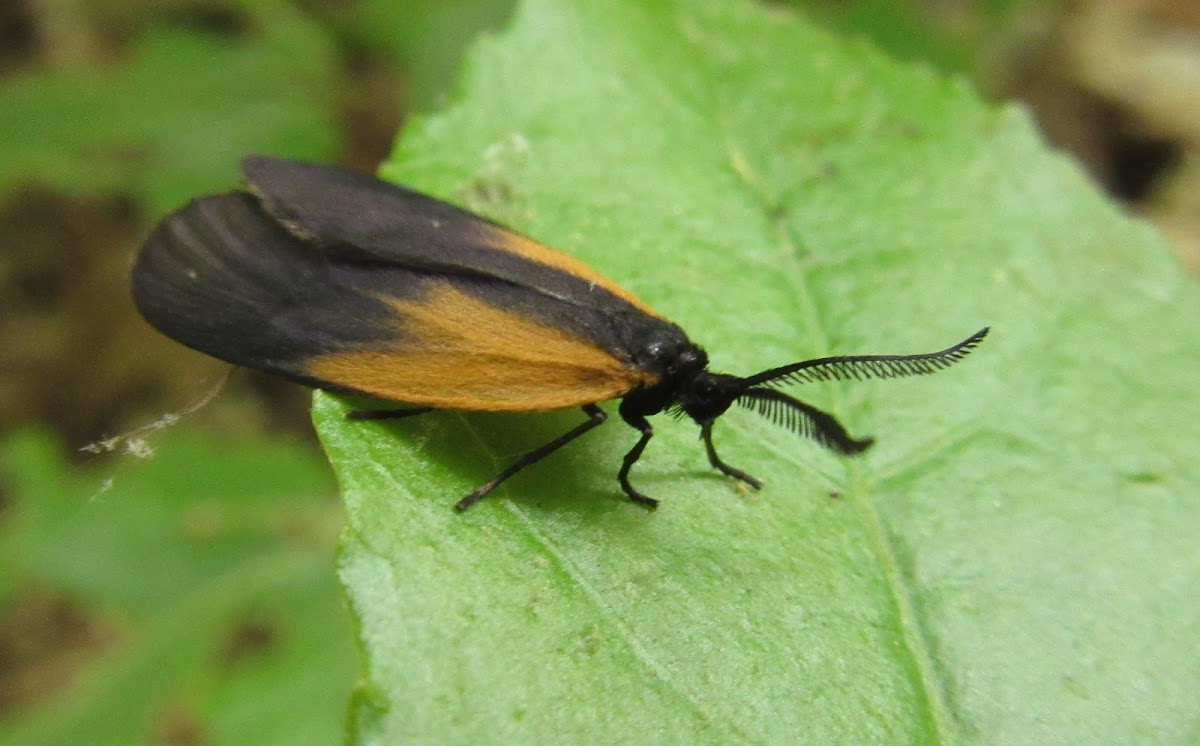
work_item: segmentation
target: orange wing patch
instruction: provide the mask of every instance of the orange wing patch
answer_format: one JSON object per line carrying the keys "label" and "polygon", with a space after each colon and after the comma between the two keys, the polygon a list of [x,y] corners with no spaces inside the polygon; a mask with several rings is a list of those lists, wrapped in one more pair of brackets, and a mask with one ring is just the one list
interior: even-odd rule
{"label": "orange wing patch", "polygon": [[397,313],[404,332],[403,345],[337,352],[308,359],[300,371],[307,376],[392,401],[439,408],[481,411],[538,411],[573,407],[620,397],[636,387],[655,383],[657,378],[629,366],[598,347],[553,328],[504,311],[460,292],[448,284],[438,283],[428,295],[416,301],[386,299]]}
{"label": "orange wing patch", "polygon": [[662,317],[629,292],[582,262],[578,260],[524,236],[500,227],[482,222],[479,227],[484,241],[492,248],[522,257],[536,263],[555,268],[604,288],[610,293],[626,301],[641,311],[656,318]]}

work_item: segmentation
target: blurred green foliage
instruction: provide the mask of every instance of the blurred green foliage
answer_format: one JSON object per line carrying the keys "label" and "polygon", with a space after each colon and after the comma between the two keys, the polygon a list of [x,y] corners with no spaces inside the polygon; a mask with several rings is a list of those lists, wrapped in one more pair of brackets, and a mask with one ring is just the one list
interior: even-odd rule
{"label": "blurred green foliage", "polygon": [[330,42],[310,21],[291,13],[261,19],[261,31],[240,39],[187,29],[154,30],[135,40],[127,59],[106,71],[44,71],[11,81],[0,90],[0,132],[6,133],[6,145],[0,152],[0,188],[31,181],[71,194],[130,194],[156,215],[196,194],[231,186],[238,158],[246,152],[279,152],[320,159],[333,156],[336,143],[332,101],[335,83],[335,59]]}
{"label": "blurred green foliage", "polygon": [[55,439],[33,431],[11,436],[0,445],[0,479],[9,489],[0,521],[0,675],[7,700],[0,718],[0,745],[175,742],[179,732],[196,734],[209,744],[327,744],[339,741],[345,703],[356,677],[350,629],[331,568],[331,556],[343,517],[326,464],[305,448],[266,442],[221,443],[180,431],[159,439],[157,455],[143,461],[126,456],[82,472],[70,472]]}
{"label": "blurred green foliage", "polygon": [[929,64],[943,73],[974,78],[981,72],[981,53],[987,50],[995,34],[1035,0],[993,0],[938,4],[915,2],[911,0],[765,0],[768,4],[800,10],[815,21],[845,37],[862,39],[900,60]]}
{"label": "blurred green foliage", "polygon": [[[235,182],[237,160],[246,153],[267,153],[326,162],[346,153],[346,135],[339,120],[362,59],[374,57],[406,82],[403,108],[432,108],[450,87],[462,52],[480,30],[499,27],[511,10],[512,0],[422,0],[404,3],[370,0],[343,7],[303,9],[298,3],[242,1],[220,11],[235,14],[223,24],[196,22],[196,13],[170,14],[145,5],[148,16],[117,61],[98,70],[90,61],[26,72],[0,85],[0,191],[33,182],[71,194],[122,194],[135,197],[154,216],[194,195],[228,187]],[[395,106],[366,92],[361,106]],[[389,91],[384,98],[399,98],[401,91]]]}

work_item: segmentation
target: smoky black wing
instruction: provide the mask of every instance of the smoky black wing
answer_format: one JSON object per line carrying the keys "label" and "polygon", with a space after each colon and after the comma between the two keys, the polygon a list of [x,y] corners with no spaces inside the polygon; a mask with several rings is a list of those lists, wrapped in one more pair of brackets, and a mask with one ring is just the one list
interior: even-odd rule
{"label": "smoky black wing", "polygon": [[[137,310],[157,329],[185,345],[233,363],[304,379],[299,365],[316,351],[366,344],[395,335],[386,327],[387,307],[380,299],[362,291],[353,272],[312,250],[263,213],[256,199],[249,194],[235,193],[206,197],[192,202],[164,219],[145,241],[131,274],[131,289]],[[390,279],[394,295],[414,292],[420,277],[393,273]]]}
{"label": "smoky black wing", "polygon": [[612,281],[581,262],[478,215],[426,195],[345,168],[297,162],[262,156],[245,157],[242,167],[247,184],[269,214],[297,236],[344,260],[383,263],[420,271],[493,277],[574,305],[615,313],[635,312],[659,318],[657,313]]}
{"label": "smoky black wing", "polygon": [[459,409],[524,411],[574,406],[612,398],[658,379],[625,352],[628,346],[620,324],[614,326],[608,313],[572,305],[493,277],[418,270],[392,263],[349,261],[340,255],[323,252],[280,224],[251,194],[235,193],[197,199],[164,219],[145,242],[131,274],[132,295],[141,314],[164,334],[190,347],[235,364],[262,369],[323,388],[369,394],[396,401]]}

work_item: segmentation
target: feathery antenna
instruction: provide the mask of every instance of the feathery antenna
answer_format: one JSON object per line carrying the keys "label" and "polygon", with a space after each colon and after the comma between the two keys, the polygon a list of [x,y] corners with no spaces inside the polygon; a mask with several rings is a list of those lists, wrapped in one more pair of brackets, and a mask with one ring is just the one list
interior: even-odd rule
{"label": "feathery antenna", "polygon": [[766,388],[753,388],[748,390],[735,401],[739,404],[756,411],[776,424],[786,428],[803,437],[812,438],[829,449],[848,455],[860,453],[874,443],[872,438],[860,440],[854,439],[833,416],[782,392]]}
{"label": "feathery antenna", "polygon": [[944,350],[932,353],[909,355],[884,355],[838,356],[814,359],[772,369],[744,378],[745,383],[751,387],[771,382],[792,383],[838,380],[882,379],[930,374],[946,368],[964,359],[986,336],[990,328],[985,327],[966,339]]}

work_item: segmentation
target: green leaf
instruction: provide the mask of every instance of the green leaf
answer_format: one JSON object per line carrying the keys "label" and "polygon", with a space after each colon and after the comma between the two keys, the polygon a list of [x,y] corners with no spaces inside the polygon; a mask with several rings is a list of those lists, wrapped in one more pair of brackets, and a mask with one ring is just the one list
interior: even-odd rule
{"label": "green leaf", "polygon": [[329,561],[342,520],[327,469],[316,457],[295,447],[251,443],[217,444],[178,432],[160,440],[157,456],[145,462],[130,461],[80,476],[67,474],[56,443],[28,432],[0,444],[0,472],[12,498],[0,522],[0,645],[6,705],[24,709],[4,712],[0,745],[116,743],[327,744],[338,741],[354,677],[351,634]]}
{"label": "green leaf", "polygon": [[383,174],[477,208],[594,265],[676,322],[710,352],[715,370],[744,374],[807,357],[835,354],[935,351],[990,323],[994,334],[965,364],[926,379],[802,387],[797,394],[840,415],[853,433],[879,439],[861,459],[840,459],[742,410],[728,413],[715,438],[725,459],[765,479],[764,491],[748,494],[709,469],[693,423],[662,418],[633,481],[663,504],[651,514],[623,500],[613,476],[636,435],[616,420],[514,479],[463,516],[450,505],[519,454],[582,421],[579,411],[526,416],[441,413],[391,422],[345,422],[346,402],[320,395],[315,415],[349,509],[340,570],[358,626],[365,680],[351,711],[359,742],[1107,743],[1193,740],[1200,707],[1200,465],[1194,399],[1200,298],[1158,236],[1097,193],[1075,166],[1047,150],[1019,110],[986,106],[968,88],[822,33],[792,14],[747,3],[528,0],[506,33],[475,48],[453,107],[413,124]]}

